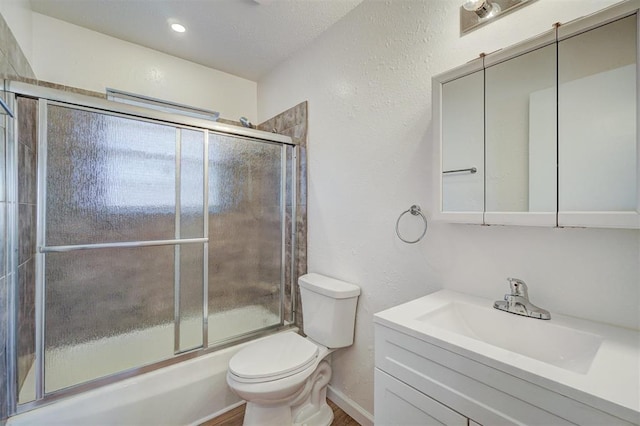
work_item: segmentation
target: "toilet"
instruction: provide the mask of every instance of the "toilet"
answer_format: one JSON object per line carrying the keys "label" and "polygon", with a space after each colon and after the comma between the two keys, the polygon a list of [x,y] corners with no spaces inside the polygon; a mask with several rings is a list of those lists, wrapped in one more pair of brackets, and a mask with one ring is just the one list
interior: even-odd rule
{"label": "toilet", "polygon": [[326,390],[332,371],[326,357],[336,349],[349,346],[353,343],[356,305],[360,290],[359,286],[314,273],[301,276],[298,280],[302,302],[305,338],[293,331],[276,334],[249,344],[231,358],[227,374],[227,383],[236,394],[247,401],[243,425],[270,425],[277,426],[290,425],[327,426],[333,421],[333,413],[326,401]]}

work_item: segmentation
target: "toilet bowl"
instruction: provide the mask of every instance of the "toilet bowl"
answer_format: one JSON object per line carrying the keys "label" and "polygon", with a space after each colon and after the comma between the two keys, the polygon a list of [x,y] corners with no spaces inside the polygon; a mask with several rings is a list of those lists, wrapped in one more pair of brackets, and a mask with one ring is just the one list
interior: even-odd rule
{"label": "toilet bowl", "polygon": [[275,426],[292,425],[323,426],[328,425],[333,421],[333,412],[326,402],[326,389],[331,377],[331,367],[325,358],[338,348],[349,346],[353,343],[356,304],[360,289],[355,285],[317,274],[308,274],[299,278],[306,338],[292,331],[273,335],[250,344],[237,353],[230,361],[227,376],[227,382],[231,389],[247,402],[243,425],[271,425]]}

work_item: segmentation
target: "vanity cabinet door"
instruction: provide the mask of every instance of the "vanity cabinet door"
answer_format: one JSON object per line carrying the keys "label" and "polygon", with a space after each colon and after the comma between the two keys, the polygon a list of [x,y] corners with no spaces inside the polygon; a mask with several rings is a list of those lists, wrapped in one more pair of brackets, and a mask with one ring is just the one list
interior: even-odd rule
{"label": "vanity cabinet door", "polygon": [[509,224],[555,226],[556,219],[556,53],[555,34],[548,33],[539,39],[528,42],[532,46],[519,47],[513,51],[505,50],[506,59],[499,54],[485,58],[485,139],[486,171],[485,186],[486,201],[485,224]]}
{"label": "vanity cabinet door", "polygon": [[376,368],[375,373],[375,426],[382,426],[447,425],[454,426],[467,426],[468,422],[467,418],[433,399]]}
{"label": "vanity cabinet door", "polygon": [[577,24],[559,28],[558,100],[559,134],[558,148],[559,156],[559,225],[634,228],[640,228],[638,190],[639,173],[638,169],[637,50],[637,17],[635,14],[589,30],[590,20],[581,24],[582,28]]}
{"label": "vanity cabinet door", "polygon": [[465,66],[463,70],[455,70],[445,76],[442,81],[434,85],[435,105],[440,101],[440,121],[436,120],[436,127],[440,130],[441,163],[438,169],[441,173],[439,177],[441,198],[439,201],[442,218],[450,222],[483,223],[484,200],[484,73],[479,62],[477,71]]}

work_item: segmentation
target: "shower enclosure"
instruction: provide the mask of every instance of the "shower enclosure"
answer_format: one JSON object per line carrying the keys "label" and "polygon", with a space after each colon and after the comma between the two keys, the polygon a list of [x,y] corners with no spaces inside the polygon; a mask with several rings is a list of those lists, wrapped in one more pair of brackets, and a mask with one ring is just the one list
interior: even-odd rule
{"label": "shower enclosure", "polygon": [[[15,351],[9,377],[18,411],[29,409],[56,398],[186,359],[292,323],[296,220],[296,148],[290,137],[130,106],[21,83],[11,83],[8,99],[18,113],[8,126],[8,135],[15,143],[7,145],[8,175],[7,185],[15,200],[25,199],[8,213],[9,267],[14,270],[10,308],[10,345]],[[17,241],[18,228],[32,226],[35,241]],[[28,263],[30,245],[33,249],[33,273],[17,270]],[[38,187],[22,175],[35,169]]]}

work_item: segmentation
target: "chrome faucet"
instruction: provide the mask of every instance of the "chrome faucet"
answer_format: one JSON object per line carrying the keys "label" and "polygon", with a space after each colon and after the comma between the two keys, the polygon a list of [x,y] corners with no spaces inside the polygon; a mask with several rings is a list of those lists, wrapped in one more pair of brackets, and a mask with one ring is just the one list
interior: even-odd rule
{"label": "chrome faucet", "polygon": [[548,320],[551,318],[549,311],[540,308],[534,305],[529,301],[527,285],[522,280],[515,278],[507,278],[512,293],[504,295],[504,301],[494,301],[494,308],[515,314],[539,319]]}

